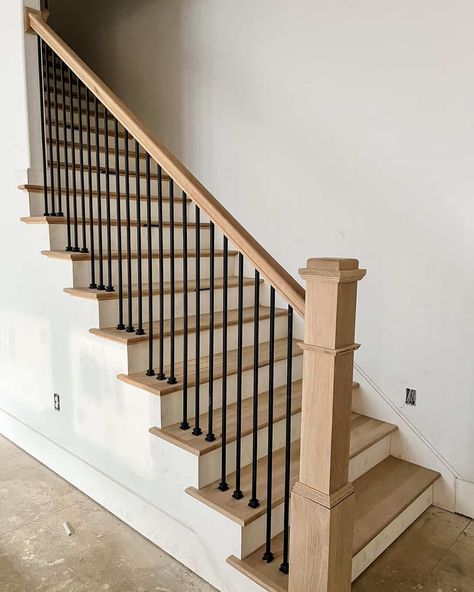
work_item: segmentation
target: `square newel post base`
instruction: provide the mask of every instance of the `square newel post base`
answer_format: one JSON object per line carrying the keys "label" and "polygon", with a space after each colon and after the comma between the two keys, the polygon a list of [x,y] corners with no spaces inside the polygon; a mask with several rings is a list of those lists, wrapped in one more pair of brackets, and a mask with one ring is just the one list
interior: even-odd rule
{"label": "square newel post base", "polygon": [[351,588],[353,520],[355,496],[353,487],[350,483],[331,495],[323,494],[299,482],[294,485],[291,501],[291,511],[292,521],[290,531],[290,544],[292,560],[289,575],[289,592],[350,592]]}

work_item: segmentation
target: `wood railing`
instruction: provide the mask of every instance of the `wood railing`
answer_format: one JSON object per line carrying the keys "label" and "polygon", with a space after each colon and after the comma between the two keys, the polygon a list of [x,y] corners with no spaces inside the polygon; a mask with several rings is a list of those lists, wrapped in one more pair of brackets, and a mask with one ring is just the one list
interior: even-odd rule
{"label": "wood railing", "polygon": [[76,75],[93,94],[138,142],[161,167],[208,216],[246,257],[249,261],[299,315],[304,317],[304,289],[264,248],[192,174],[163,144],[154,138],[144,125],[113,92],[49,26],[38,12],[28,9],[25,14],[26,28],[36,32]]}

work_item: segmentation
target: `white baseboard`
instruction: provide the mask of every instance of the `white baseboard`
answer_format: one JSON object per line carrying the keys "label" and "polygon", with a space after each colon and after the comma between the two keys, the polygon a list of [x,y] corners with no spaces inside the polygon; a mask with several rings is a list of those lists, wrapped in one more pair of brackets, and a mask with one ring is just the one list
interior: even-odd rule
{"label": "white baseboard", "polygon": [[455,512],[469,517],[474,519],[474,483],[460,479],[456,479],[456,493]]}

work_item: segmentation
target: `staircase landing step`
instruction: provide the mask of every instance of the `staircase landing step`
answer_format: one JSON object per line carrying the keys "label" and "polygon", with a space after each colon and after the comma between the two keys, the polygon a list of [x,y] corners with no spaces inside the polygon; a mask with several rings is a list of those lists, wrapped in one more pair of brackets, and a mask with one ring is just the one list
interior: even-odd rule
{"label": "staircase landing step", "polygon": [[[251,464],[242,468],[241,477],[241,487],[247,499],[235,500],[232,496],[233,486],[235,482],[235,472],[228,476],[228,482],[231,487],[230,491],[222,492],[217,488],[219,480],[201,489],[191,487],[186,490],[189,494],[235,521],[242,526],[247,525],[265,513],[267,508],[266,495],[267,456],[258,460],[258,468],[257,472],[258,480],[257,488],[260,505],[257,509],[252,509],[247,505],[249,492],[251,487]],[[350,458],[352,458],[397,429],[395,425],[373,419],[353,413],[351,425]],[[284,447],[274,452],[273,459],[273,508],[283,502],[284,494]],[[296,482],[299,470],[299,441],[295,441],[292,445],[291,480],[291,486]],[[301,410],[301,382],[299,382],[293,397],[295,412]],[[267,426],[267,397],[262,401],[261,420],[263,424]],[[283,407],[281,419],[285,417],[284,408],[284,393],[278,394],[283,399],[281,403]],[[248,426],[251,430],[251,409],[249,409]],[[178,437],[176,426],[172,426],[173,436]],[[188,435],[186,445],[190,446],[190,438]],[[160,435],[167,430],[166,427]]]}
{"label": "staircase landing step", "polygon": [[[389,457],[353,482],[356,491],[355,518],[353,541],[353,557],[388,526],[439,478],[439,473],[393,457]],[[272,539],[272,551],[275,557],[274,562],[267,564],[262,559],[264,547],[258,549],[241,561],[233,555],[227,559],[229,564],[270,592],[286,592],[288,588],[288,577],[279,571],[283,553],[283,532]]]}

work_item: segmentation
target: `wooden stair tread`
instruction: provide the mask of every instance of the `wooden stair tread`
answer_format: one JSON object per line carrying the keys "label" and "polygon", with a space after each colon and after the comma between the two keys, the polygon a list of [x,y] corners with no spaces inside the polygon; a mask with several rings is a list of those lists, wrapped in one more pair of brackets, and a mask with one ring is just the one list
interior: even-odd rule
{"label": "wooden stair tread", "polygon": [[[77,288],[65,288],[64,292],[77,297],[99,300],[109,300],[118,299],[118,289],[112,292],[108,292],[104,290],[91,289],[87,287],[79,287]],[[210,279],[200,279],[200,291],[210,290]],[[228,276],[228,287],[231,288],[238,286],[238,276]],[[175,282],[175,293],[183,293],[184,289],[184,282],[180,280]],[[187,285],[188,292],[196,292],[196,288],[197,284],[195,280],[188,280]],[[224,282],[222,277],[215,277],[215,289],[222,289]],[[160,295],[160,286],[158,282],[154,282],[152,286],[152,291],[154,295]],[[253,278],[243,278],[243,286],[253,286],[255,282]],[[164,282],[164,294],[169,294],[171,290],[171,282]],[[132,297],[138,296],[138,285],[134,284],[132,287]],[[146,282],[143,284],[142,295],[148,296],[148,286]],[[128,298],[128,288],[124,281],[123,290],[123,297]]]}
{"label": "wooden stair tread", "polygon": [[[142,324],[146,335],[138,335],[118,330],[114,327],[99,329],[94,328],[89,330],[91,333],[100,337],[129,345],[133,345],[144,341],[148,342],[149,322]],[[232,309],[227,311],[227,327],[236,325],[238,321],[238,309]],[[243,323],[248,323],[254,321],[254,306],[243,308]],[[200,313],[200,329],[205,330],[209,329],[210,313]],[[184,331],[184,317],[179,317],[175,319],[175,335],[182,335]],[[214,313],[214,328],[219,330],[223,325],[223,311],[218,311]],[[260,320],[265,320],[269,318],[270,314],[270,309],[266,306],[259,306],[259,316]],[[188,318],[188,333],[195,333],[196,327],[196,316],[191,314]],[[164,336],[167,337],[171,334],[171,323],[168,318],[164,323]],[[159,340],[159,334],[160,324],[157,320],[153,325],[154,338]],[[275,316],[279,317],[287,314],[287,309],[275,309]]]}
{"label": "wooden stair tread", "polygon": [[[267,457],[265,456],[258,461],[258,477],[257,488],[260,505],[257,509],[251,509],[244,500],[237,501],[232,498],[232,492],[222,492],[217,489],[219,481],[212,483],[201,489],[191,487],[186,490],[189,494],[215,509],[243,526],[248,524],[266,512],[266,485]],[[397,428],[393,425],[353,413],[353,419],[351,423],[351,433],[350,454],[351,458],[366,448],[380,440],[380,432],[391,427],[389,433]],[[280,449],[273,454],[273,507],[283,502],[284,490],[283,476],[284,472],[284,449]],[[291,478],[292,485],[296,482],[299,469],[299,441],[295,441],[292,445]],[[242,468],[241,476],[242,488],[244,492],[249,491],[251,484],[251,465]],[[301,383],[298,383],[300,389],[296,391],[295,407],[299,410],[301,406]],[[267,399],[262,402],[262,414],[266,419]],[[235,483],[235,472],[228,476],[229,483]],[[163,432],[170,428],[166,428],[159,433],[154,431],[156,435],[164,436]],[[176,426],[173,426],[173,435],[177,437]],[[180,436],[185,439],[190,440],[189,436]],[[364,448],[359,444],[364,440]]]}
{"label": "wooden stair tread", "polygon": [[[85,173],[90,170],[93,174],[97,174],[97,166],[94,164],[90,166],[84,162],[82,169]],[[114,166],[109,166],[109,177],[115,177],[117,173]],[[146,172],[144,167],[141,167],[139,174],[140,178],[146,179],[147,177]],[[157,173],[152,172],[150,175],[150,179],[156,182],[159,178]],[[162,181],[165,182],[171,181],[169,175],[162,173]],[[129,177],[136,178],[136,171],[133,169],[128,171]],[[74,168],[75,172],[81,172],[81,164],[76,164]],[[119,169],[118,172],[119,176],[125,176],[126,172],[125,169]],[[99,166],[99,172],[106,175],[105,166]],[[66,164],[62,161],[59,166],[62,170],[66,169]],[[67,168],[70,172],[73,168],[72,163],[68,163]],[[53,161],[53,166],[57,168],[57,163]],[[51,163],[48,159],[48,167],[51,167]]]}
{"label": "wooden stair tread", "polygon": [[[86,253],[65,251],[44,250],[40,252],[47,257],[60,260],[79,261],[90,261],[91,257],[91,253]],[[210,250],[205,249],[201,249],[200,254],[200,258],[209,258],[211,253]],[[175,250],[174,255],[174,259],[181,259],[184,255],[184,251],[180,250]],[[215,249],[214,253],[216,258],[223,257],[224,251],[220,249]],[[196,251],[192,250],[187,251],[188,258],[196,258]],[[163,251],[163,258],[168,260],[171,256],[171,252],[168,250]],[[158,259],[160,255],[159,251],[154,250],[152,253],[152,259]],[[132,251],[131,255],[131,259],[138,259],[138,251]],[[112,251],[112,259],[117,260],[119,255],[118,251]],[[142,259],[149,259],[146,249],[141,255]],[[238,251],[228,251],[229,257],[237,255]],[[123,250],[122,255],[123,261],[126,261],[127,252]],[[97,252],[94,255],[95,260],[99,259]],[[121,331],[116,333],[121,336]],[[108,331],[107,329],[102,331]]]}
{"label": "wooden stair tread", "polygon": [[[389,457],[354,481],[354,486],[356,491],[354,532],[353,537],[353,557],[368,544],[440,477],[439,473],[393,457]],[[288,577],[279,571],[283,555],[283,532],[272,538],[272,551],[275,557],[274,561],[268,564],[261,560],[266,547],[261,547],[245,558],[240,560],[234,556],[228,557],[228,563],[270,592],[286,592],[288,588]]]}
{"label": "wooden stair tread", "polygon": [[[205,441],[205,436],[208,423],[208,413],[200,414],[200,425],[204,433],[200,436],[192,436],[192,430],[180,430],[180,423],[164,428],[152,427],[150,433],[179,446],[194,454],[200,456],[220,448],[222,444],[222,408],[214,409],[214,431],[217,439],[213,442]],[[274,389],[274,423],[286,418],[286,385]],[[242,400],[242,437],[252,433],[253,407],[253,400],[251,396]],[[227,443],[234,442],[236,438],[237,403],[233,403],[227,406]],[[269,395],[268,391],[258,394],[258,429],[268,426],[268,399]],[[292,384],[292,413],[295,414],[301,411],[301,396],[302,382],[298,381]]]}
{"label": "wooden stair tread", "polygon": [[[19,185],[18,188],[23,191],[30,193],[40,194],[43,198],[44,188],[42,185],[25,184],[26,185]],[[175,204],[182,204],[183,198],[175,195],[174,200]],[[110,190],[109,195],[111,199],[116,200],[117,196],[116,192]],[[130,201],[136,201],[137,197],[135,193],[130,193]],[[125,192],[120,192],[120,200],[126,201]],[[162,196],[163,203],[166,203],[170,202],[170,198],[166,196]],[[159,201],[158,196],[151,196],[151,201],[155,203]],[[92,197],[97,198],[99,193],[94,189],[92,192]],[[105,190],[100,191],[101,197],[105,199],[107,196]],[[146,195],[140,195],[140,201],[147,201]],[[62,186],[62,194],[65,194],[66,190]],[[86,190],[87,199],[89,199],[89,192]],[[48,192],[51,192],[51,187],[47,187]],[[191,203],[191,199],[187,198],[187,202]],[[56,187],[55,191],[57,191]]]}
{"label": "wooden stair tread", "polygon": [[[129,149],[129,158],[136,158],[136,153],[135,149]],[[108,153],[115,156],[116,152],[115,147],[109,146]],[[146,160],[146,153],[140,150],[140,160]],[[99,153],[106,153],[105,146],[100,145],[99,148]],[[96,145],[92,143],[91,148],[92,152],[95,156],[96,150]],[[124,157],[125,153],[125,149],[119,149],[119,155]],[[64,147],[65,143],[63,140],[59,140],[59,146]],[[57,146],[57,140],[53,139],[51,142],[53,146]],[[80,149],[80,142],[76,142],[76,149]],[[84,146],[83,142],[83,148],[86,152],[87,148],[87,142]],[[48,145],[51,140],[47,139],[46,141]],[[68,148],[70,143],[68,141]]]}
{"label": "wooden stair tread", "polygon": [[[42,224],[65,225],[67,224],[67,216],[28,216],[20,218],[21,221],[27,224]],[[200,229],[210,229],[210,224],[200,222]],[[175,220],[174,224],[175,228],[183,228],[183,223]],[[187,222],[187,228],[194,229],[197,225],[193,222]],[[138,225],[136,220],[131,220],[129,225],[135,229]],[[118,223],[117,219],[110,219],[110,225],[116,227]],[[170,223],[164,220],[162,226],[166,228],[170,228]],[[102,225],[105,229],[107,221],[106,218],[101,218]],[[156,222],[152,222],[151,227],[157,229],[160,225]],[[99,219],[95,218],[92,221],[93,225],[99,225]],[[91,221],[89,217],[85,217],[85,223],[89,226]],[[139,226],[146,228],[147,224],[146,221],[142,221]],[[124,229],[126,228],[126,223],[123,219],[120,226]],[[82,216],[77,218],[77,222],[80,226],[82,222]],[[75,219],[72,215],[69,220],[73,225]]]}
{"label": "wooden stair tread", "polygon": [[[175,373],[178,383],[172,386],[165,381],[158,381],[155,376],[146,376],[144,371],[130,375],[121,374],[117,377],[128,384],[145,390],[157,396],[164,396],[182,389],[183,373],[183,363],[177,363],[175,369]],[[244,372],[254,367],[253,353],[254,355],[254,345],[243,347],[242,364]],[[287,352],[287,338],[275,340],[275,362],[286,360]],[[227,377],[237,373],[237,350],[229,350],[227,354]],[[200,384],[208,382],[209,362],[209,356],[204,356],[199,359],[200,369]],[[265,342],[258,345],[259,357],[259,366],[267,366],[269,358],[269,343]],[[214,380],[222,378],[222,353],[214,354]],[[195,385],[195,374],[196,360],[189,360],[188,365],[188,388]],[[302,352],[297,341],[293,340],[292,357],[302,356]],[[166,374],[169,369],[165,368]]]}

